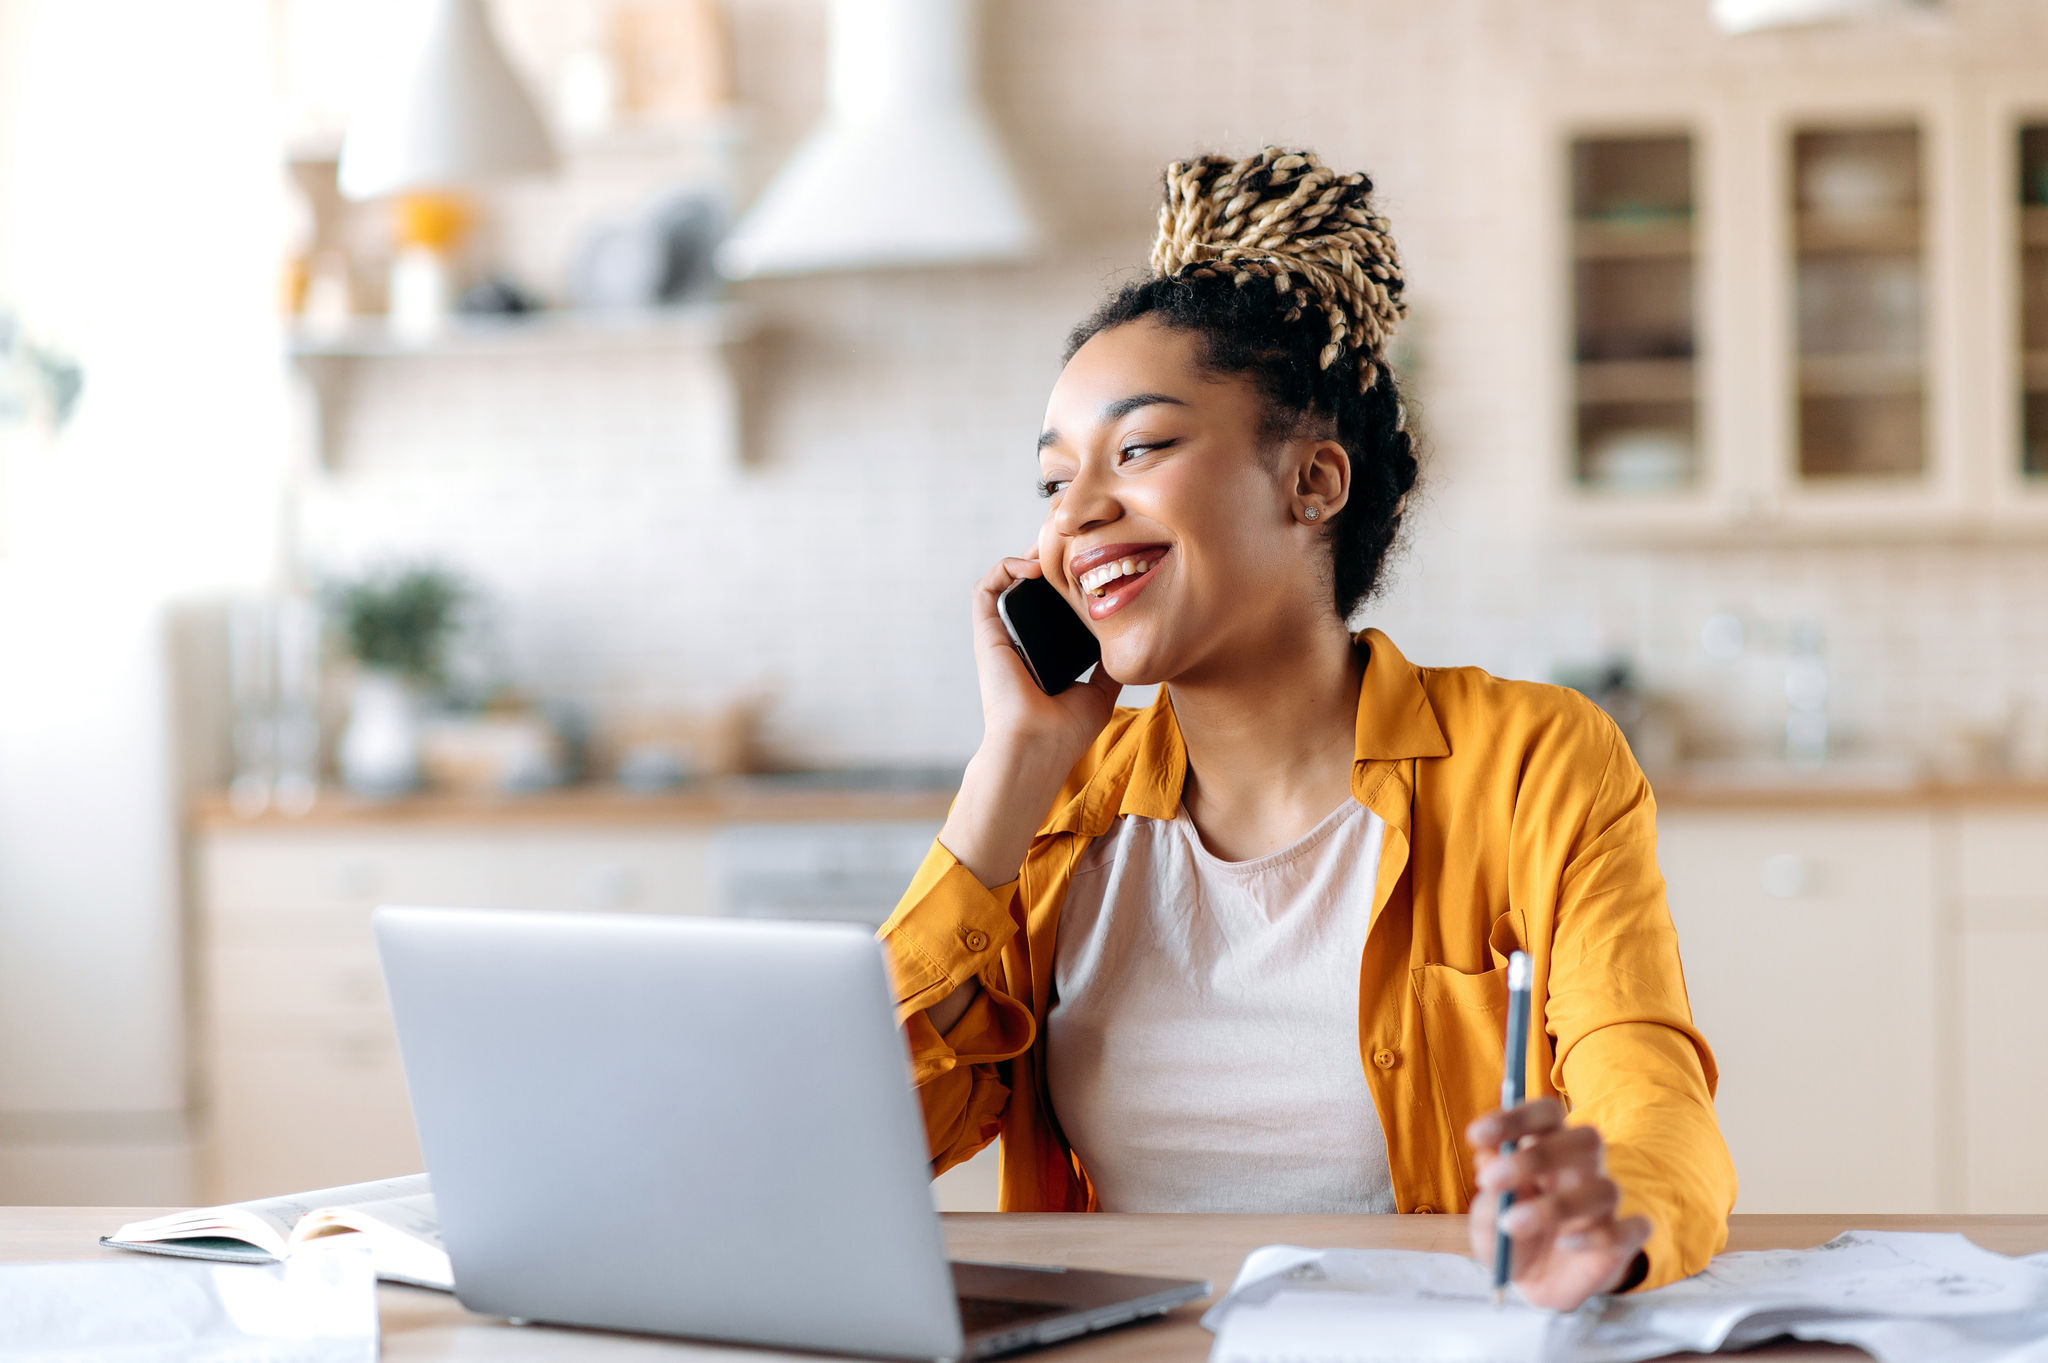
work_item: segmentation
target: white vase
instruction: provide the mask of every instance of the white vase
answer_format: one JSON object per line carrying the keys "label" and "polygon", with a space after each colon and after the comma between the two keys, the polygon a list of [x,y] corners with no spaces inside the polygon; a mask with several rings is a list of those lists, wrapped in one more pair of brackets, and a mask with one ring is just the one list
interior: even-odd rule
{"label": "white vase", "polygon": [[349,719],[339,743],[338,758],[344,783],[357,794],[376,797],[397,795],[414,789],[419,784],[419,729],[414,692],[405,680],[391,672],[367,671],[359,675],[352,690]]}

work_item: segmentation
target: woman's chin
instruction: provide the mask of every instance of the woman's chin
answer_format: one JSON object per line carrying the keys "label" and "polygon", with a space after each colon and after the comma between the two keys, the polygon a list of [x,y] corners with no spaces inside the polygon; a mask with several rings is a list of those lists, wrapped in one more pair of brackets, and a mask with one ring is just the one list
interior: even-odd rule
{"label": "woman's chin", "polygon": [[1165,651],[1155,646],[1153,641],[1125,637],[1103,645],[1103,665],[1124,686],[1148,686],[1160,684],[1170,680],[1174,670],[1168,662]]}

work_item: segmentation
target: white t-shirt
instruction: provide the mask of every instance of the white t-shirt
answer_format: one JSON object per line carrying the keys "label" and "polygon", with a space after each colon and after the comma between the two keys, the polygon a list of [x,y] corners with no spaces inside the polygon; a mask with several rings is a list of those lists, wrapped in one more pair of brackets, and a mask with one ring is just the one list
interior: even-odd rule
{"label": "white t-shirt", "polygon": [[1108,1211],[1392,1213],[1395,1209],[1385,1139],[1359,1059],[1359,968],[1372,907],[1385,826],[1374,813],[1349,798],[1298,843],[1255,860],[1228,863],[1207,852],[1183,807],[1170,822],[1126,815],[1086,850],[1067,891],[1058,931],[1054,1002],[1047,1021],[1047,1073],[1056,1116]]}

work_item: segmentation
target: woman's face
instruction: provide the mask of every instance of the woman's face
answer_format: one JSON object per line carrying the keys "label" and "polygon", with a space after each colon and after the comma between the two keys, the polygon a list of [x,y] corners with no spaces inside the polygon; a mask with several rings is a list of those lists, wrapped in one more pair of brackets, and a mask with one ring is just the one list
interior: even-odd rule
{"label": "woman's face", "polygon": [[1317,503],[1325,520],[1342,506],[1349,470],[1341,445],[1311,436],[1274,442],[1261,437],[1264,400],[1247,378],[1209,373],[1200,363],[1200,337],[1147,318],[1097,333],[1071,358],[1052,392],[1039,445],[1040,478],[1051,505],[1037,542],[1042,570],[1097,634],[1110,675],[1130,685],[1187,678],[1208,667],[1261,656],[1277,636],[1333,615],[1328,552],[1317,529],[1297,514],[1307,502]]}

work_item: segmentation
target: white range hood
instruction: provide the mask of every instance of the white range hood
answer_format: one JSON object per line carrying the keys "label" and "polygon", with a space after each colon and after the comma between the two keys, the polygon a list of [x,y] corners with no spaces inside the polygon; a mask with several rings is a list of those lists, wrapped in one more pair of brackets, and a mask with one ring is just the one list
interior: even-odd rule
{"label": "white range hood", "polygon": [[721,246],[718,266],[731,279],[848,269],[1014,260],[1029,254],[1039,238],[975,88],[977,0],[831,0],[828,107],[824,118]]}
{"label": "white range hood", "polygon": [[1777,28],[1851,20],[1911,12],[1926,13],[1939,9],[1941,0],[1712,0],[1712,15],[1717,26],[1727,33],[1742,33]]}

